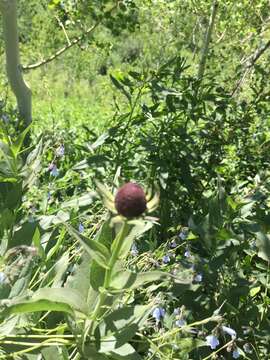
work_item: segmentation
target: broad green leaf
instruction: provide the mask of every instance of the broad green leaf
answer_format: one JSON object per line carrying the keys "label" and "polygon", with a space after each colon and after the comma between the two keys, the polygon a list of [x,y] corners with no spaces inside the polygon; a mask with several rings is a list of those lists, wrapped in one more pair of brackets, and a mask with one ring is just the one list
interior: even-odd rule
{"label": "broad green leaf", "polygon": [[88,311],[86,303],[82,298],[79,292],[75,290],[66,288],[43,288],[38,290],[32,295],[31,299],[25,298],[21,300],[17,300],[11,301],[9,305],[4,310],[4,314],[11,314],[32,312],[41,311],[60,311],[69,313],[73,316],[75,311],[86,314]]}
{"label": "broad green leaf", "polygon": [[199,348],[200,347],[206,346],[206,341],[200,340],[202,339],[189,338],[185,338],[183,339],[179,339],[179,341],[177,343],[178,347],[179,345],[180,352],[183,356],[195,349]]}
{"label": "broad green leaf", "polygon": [[108,132],[104,132],[106,133],[101,134],[95,142],[91,144],[88,144],[88,148],[92,151],[93,151],[100,146],[103,145],[107,138],[111,137],[110,136]]}
{"label": "broad green leaf", "polygon": [[85,207],[91,204],[96,196],[96,193],[94,192],[90,192],[88,193],[83,195],[72,199],[61,204],[61,208],[70,208],[68,207],[74,208],[81,207]]}
{"label": "broad green leaf", "polygon": [[127,343],[125,344],[119,348],[114,350],[115,351],[110,352],[111,358],[117,360],[142,360],[141,356],[140,356],[130,344]]}
{"label": "broad green leaf", "polygon": [[30,125],[20,134],[18,136],[11,146],[11,149],[13,153],[15,158],[16,158],[20,151],[23,144],[25,138],[30,129],[31,125]]}
{"label": "broad green leaf", "polygon": [[99,331],[101,338],[101,343],[99,351],[105,353],[121,347],[133,338],[136,333],[139,329],[144,323],[149,315],[152,309],[152,305],[147,305],[145,306],[139,305],[133,307],[129,306],[124,307],[116,310],[111,313],[105,317],[99,326]]}
{"label": "broad green leaf", "polygon": [[19,301],[8,306],[2,311],[2,316],[6,317],[13,314],[28,313],[34,312],[49,311],[56,311],[69,313],[69,314],[74,316],[74,314],[73,310],[69,305],[65,303],[55,302],[48,300],[39,300],[35,301],[31,300],[26,300],[19,302]]}
{"label": "broad green leaf", "polygon": [[81,243],[81,244],[91,257],[93,259],[102,267],[106,269],[108,268],[109,258],[110,260],[110,254],[108,250],[105,246],[98,242],[94,240],[87,239],[81,235],[74,229],[69,225],[67,223],[63,223],[63,224],[67,229],[70,235],[74,237],[75,239]]}
{"label": "broad green leaf", "polygon": [[136,238],[140,237],[141,235],[153,227],[153,223],[149,222],[146,222],[142,220],[133,220],[135,221],[131,221],[127,224],[133,225],[127,236],[126,236],[120,251],[119,256],[120,259],[125,259],[131,248],[132,244]]}
{"label": "broad green leaf", "polygon": [[41,237],[40,232],[38,227],[36,227],[33,237],[32,242],[34,246],[38,249],[38,253],[39,255],[43,260],[45,257],[45,255],[44,250],[41,244]]}
{"label": "broad green leaf", "polygon": [[258,247],[259,251],[258,256],[267,261],[270,261],[270,240],[269,235],[266,234],[262,232],[257,232],[256,235],[257,240],[256,243]]}
{"label": "broad green leaf", "polygon": [[69,263],[69,255],[68,253],[64,253],[58,261],[54,264],[53,269],[53,281],[51,287],[53,288],[57,288],[61,287],[63,282],[63,278],[67,271]]}
{"label": "broad green leaf", "polygon": [[31,222],[26,222],[16,229],[9,245],[9,247],[13,247],[17,246],[24,245],[30,246],[35,233],[37,227],[37,223],[36,222],[30,223]]}
{"label": "broad green leaf", "polygon": [[90,266],[91,258],[89,254],[85,251],[84,251],[81,258],[79,263],[75,265],[71,275],[69,275],[65,285],[66,288],[70,288],[75,289],[81,294],[82,298],[86,300],[87,302],[88,293],[90,285]]}
{"label": "broad green leaf", "polygon": [[68,360],[69,358],[68,352],[66,348],[62,346],[49,346],[51,347],[46,347],[41,349],[42,359],[45,360]]}
{"label": "broad green leaf", "polygon": [[125,270],[122,270],[118,272],[112,277],[111,286],[111,288],[116,290],[129,289],[133,289],[138,288],[145,285],[150,282],[159,281],[163,281],[167,280],[172,276],[166,272],[156,271],[140,273],[137,273]]}

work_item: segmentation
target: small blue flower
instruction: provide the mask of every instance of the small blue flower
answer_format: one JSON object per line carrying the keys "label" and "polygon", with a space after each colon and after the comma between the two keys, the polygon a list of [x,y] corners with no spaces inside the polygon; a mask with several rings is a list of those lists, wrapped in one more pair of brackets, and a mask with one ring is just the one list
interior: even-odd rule
{"label": "small blue flower", "polygon": [[175,325],[178,327],[182,327],[186,325],[186,320],[182,319],[178,319],[177,321],[176,319]]}
{"label": "small blue flower", "polygon": [[6,281],[6,277],[5,273],[1,271],[0,274],[0,284],[2,284]]}
{"label": "small blue flower", "polygon": [[159,322],[161,319],[162,318],[165,316],[165,312],[164,308],[158,307],[157,307],[153,310],[152,315],[156,320],[156,322]]}
{"label": "small blue flower", "polygon": [[60,145],[56,150],[56,156],[61,157],[63,157],[65,153],[65,150],[64,145]]}
{"label": "small blue flower", "polygon": [[208,335],[206,338],[207,345],[211,347],[212,350],[217,349],[215,348],[219,345],[219,341],[217,337],[213,335]]}
{"label": "small blue flower", "polygon": [[191,252],[187,249],[184,254],[184,255],[186,258],[190,258],[191,256]]}
{"label": "small blue flower", "polygon": [[50,172],[51,176],[56,177],[59,175],[59,170],[58,170],[56,165],[54,163],[52,167],[50,165]]}
{"label": "small blue flower", "polygon": [[184,229],[183,229],[178,236],[179,236],[180,239],[184,241],[185,240],[187,239],[188,235],[188,230]]}
{"label": "small blue flower", "polygon": [[173,312],[175,316],[176,315],[179,315],[180,313],[180,308],[178,307],[176,308],[175,308]]}
{"label": "small blue flower", "polygon": [[177,247],[177,244],[175,240],[172,240],[169,245],[171,249],[173,249]]}
{"label": "small blue flower", "polygon": [[240,357],[239,349],[237,347],[233,352],[232,356],[233,356],[234,359],[236,359]]}
{"label": "small blue flower", "polygon": [[130,251],[131,255],[135,257],[136,256],[138,256],[139,252],[135,243],[133,243]]}
{"label": "small blue flower", "polygon": [[78,229],[79,233],[83,233],[84,231],[84,227],[82,223],[79,223]]}
{"label": "small blue flower", "polygon": [[194,280],[196,282],[202,282],[202,279],[203,277],[201,273],[199,273],[195,275]]}
{"label": "small blue flower", "polygon": [[230,336],[231,336],[232,339],[235,339],[237,336],[236,331],[234,329],[224,326],[222,326],[222,328],[223,332],[224,332]]}
{"label": "small blue flower", "polygon": [[169,255],[165,255],[165,257],[164,255],[162,260],[163,264],[168,264],[170,261],[170,256]]}

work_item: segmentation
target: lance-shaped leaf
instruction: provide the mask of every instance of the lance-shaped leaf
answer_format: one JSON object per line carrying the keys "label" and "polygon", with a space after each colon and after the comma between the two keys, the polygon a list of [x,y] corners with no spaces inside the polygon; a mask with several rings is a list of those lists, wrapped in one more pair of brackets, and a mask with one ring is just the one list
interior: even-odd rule
{"label": "lance-shaped leaf", "polygon": [[63,288],[44,288],[40,289],[32,295],[31,300],[28,296],[21,299],[12,300],[8,303],[4,304],[7,306],[2,311],[3,316],[7,316],[13,314],[34,312],[49,311],[56,311],[65,312],[70,314],[74,316],[74,313],[77,312],[87,314],[87,305],[85,301],[81,297],[80,293],[73,289]]}
{"label": "lance-shaped leaf", "polygon": [[102,267],[106,269],[108,268],[109,258],[110,260],[110,254],[108,250],[105,246],[98,242],[97,241],[88,239],[83,236],[69,225],[67,223],[63,223],[70,235],[74,237],[75,239],[81,243],[81,244],[91,257],[93,259]]}
{"label": "lance-shaped leaf", "polygon": [[112,278],[111,283],[111,290],[113,291],[115,290],[120,291],[126,289],[134,289],[142,286],[148,283],[156,281],[162,281],[169,280],[172,276],[168,273],[160,271],[155,271],[140,273],[136,273],[131,271],[125,270],[127,271],[121,270],[116,273]]}
{"label": "lance-shaped leaf", "polygon": [[152,308],[152,304],[148,305],[139,305],[132,307],[133,306],[128,306],[118,309],[106,316],[100,324],[98,328],[99,333],[100,337],[100,347],[99,352],[106,353],[122,347],[130,341],[145,322],[151,312]]}

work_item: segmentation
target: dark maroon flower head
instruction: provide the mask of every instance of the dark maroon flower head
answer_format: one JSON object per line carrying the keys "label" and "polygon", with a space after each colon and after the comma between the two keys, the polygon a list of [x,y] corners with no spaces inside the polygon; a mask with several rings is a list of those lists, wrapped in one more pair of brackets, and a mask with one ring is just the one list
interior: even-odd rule
{"label": "dark maroon flower head", "polygon": [[139,185],[135,183],[129,182],[122,186],[117,192],[115,198],[115,206],[118,213],[123,216],[127,218],[137,217],[143,214],[146,209],[146,199],[145,194],[143,190]]}

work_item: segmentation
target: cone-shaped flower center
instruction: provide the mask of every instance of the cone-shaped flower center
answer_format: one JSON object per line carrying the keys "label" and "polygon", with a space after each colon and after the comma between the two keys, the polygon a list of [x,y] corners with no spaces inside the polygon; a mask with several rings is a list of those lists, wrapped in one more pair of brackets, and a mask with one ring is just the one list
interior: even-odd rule
{"label": "cone-shaped flower center", "polygon": [[146,199],[145,194],[143,190],[139,185],[135,183],[129,182],[122,186],[117,192],[115,199],[115,207],[119,214],[128,218],[137,217],[143,214],[146,209]]}

